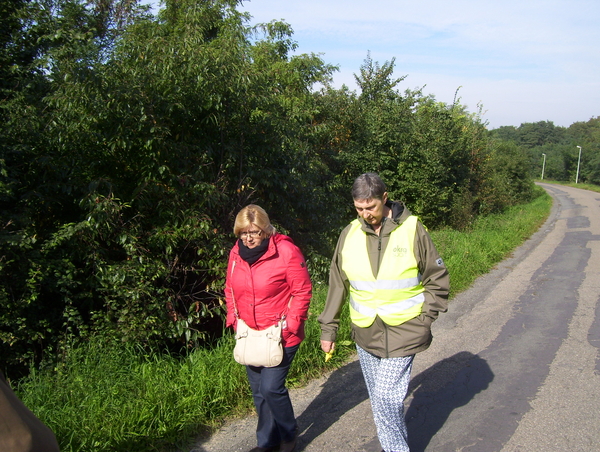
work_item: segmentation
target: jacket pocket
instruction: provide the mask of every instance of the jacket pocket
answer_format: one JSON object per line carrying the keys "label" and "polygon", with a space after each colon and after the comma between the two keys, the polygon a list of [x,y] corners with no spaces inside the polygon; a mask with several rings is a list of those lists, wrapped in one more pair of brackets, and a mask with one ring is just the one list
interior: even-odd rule
{"label": "jacket pocket", "polygon": [[423,314],[422,314],[396,327],[392,327],[388,330],[389,344],[388,346],[390,354],[394,355],[398,352],[405,354],[415,353],[423,350],[427,348],[431,342],[432,338],[431,331],[431,324],[432,320]]}
{"label": "jacket pocket", "polygon": [[286,326],[283,330],[283,334],[284,338],[288,339],[293,337],[297,337],[301,340],[304,339],[305,334],[304,333],[304,322],[300,321],[293,317],[287,317],[285,320]]}

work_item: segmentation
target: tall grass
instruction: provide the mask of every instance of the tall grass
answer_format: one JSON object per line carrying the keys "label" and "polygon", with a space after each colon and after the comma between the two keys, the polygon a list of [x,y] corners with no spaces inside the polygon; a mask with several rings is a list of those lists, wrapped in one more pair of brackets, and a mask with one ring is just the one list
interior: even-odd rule
{"label": "tall grass", "polygon": [[176,358],[167,354],[146,354],[140,348],[127,344],[107,343],[98,339],[75,347],[69,352],[67,360],[53,372],[33,373],[19,388],[22,398],[55,433],[63,451],[142,451],[163,450],[198,431],[199,426],[209,425],[220,417],[249,408],[248,386],[243,368],[230,359],[231,335],[227,337],[213,349],[196,350],[183,358]]}
{"label": "tall grass", "polygon": [[[61,364],[53,370],[33,371],[18,387],[18,395],[56,434],[63,452],[109,451],[118,452],[186,450],[197,434],[215,427],[225,418],[248,413],[252,408],[251,397],[243,366],[234,362],[232,355],[234,341],[231,334],[226,334],[216,346],[210,349],[196,349],[183,357],[160,353],[149,354],[133,344],[108,342],[98,339],[72,347]],[[504,214],[477,220],[470,232],[434,231],[432,236],[450,270],[453,295],[464,290],[480,275],[488,271],[535,231],[548,216],[552,199],[544,194],[528,205],[514,207]],[[327,287],[316,284],[306,329],[306,337],[295,358],[288,380],[290,386],[298,386],[330,369],[342,365],[354,351],[351,341],[347,309],[344,314],[338,337],[336,353],[331,361],[326,364],[319,346],[320,329],[317,320],[325,301]]]}
{"label": "tall grass", "polygon": [[447,266],[451,277],[451,297],[464,290],[472,284],[476,278],[488,272],[499,262],[509,256],[512,251],[520,245],[540,227],[548,217],[552,204],[552,198],[542,190],[538,188],[539,196],[529,204],[510,207],[506,212],[477,219],[469,232],[450,230],[432,231],[431,236]]}
{"label": "tall grass", "polygon": [[[215,347],[208,349],[196,349],[184,357],[176,357],[166,353],[147,353],[140,347],[125,343],[106,342],[99,338],[71,348],[64,362],[51,371],[38,372],[34,370],[18,387],[18,395],[56,434],[63,452],[105,451],[118,452],[184,450],[197,434],[214,428],[223,418],[249,413],[253,406],[244,367],[234,361],[232,355],[234,339],[228,332]],[[326,366],[319,344],[320,330],[316,318],[324,306],[326,288],[316,287],[306,327],[306,338],[296,356],[288,378],[289,386],[298,386],[323,373],[326,369],[341,365],[353,352],[349,339],[349,322],[345,321],[340,330],[338,351]]]}

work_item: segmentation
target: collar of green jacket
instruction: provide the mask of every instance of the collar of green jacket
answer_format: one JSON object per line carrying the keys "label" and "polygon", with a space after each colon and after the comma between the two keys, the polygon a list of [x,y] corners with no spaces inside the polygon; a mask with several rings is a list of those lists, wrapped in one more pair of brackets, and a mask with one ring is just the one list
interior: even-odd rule
{"label": "collar of green jacket", "polygon": [[[392,219],[387,218],[383,226],[384,230],[386,230],[390,227],[393,229],[404,222],[408,216],[412,215],[410,211],[402,202],[396,201],[392,201],[388,200],[385,205],[392,210]],[[368,230],[373,231],[373,227],[368,223],[361,217],[359,217],[359,220],[362,224],[362,230]],[[386,227],[386,223],[390,222],[391,221],[390,225]]]}

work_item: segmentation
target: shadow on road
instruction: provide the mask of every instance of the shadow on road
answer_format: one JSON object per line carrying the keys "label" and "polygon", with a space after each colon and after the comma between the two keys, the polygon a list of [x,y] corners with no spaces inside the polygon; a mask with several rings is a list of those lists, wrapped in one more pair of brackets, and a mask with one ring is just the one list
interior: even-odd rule
{"label": "shadow on road", "polygon": [[413,378],[409,387],[409,392],[413,397],[406,414],[410,452],[423,452],[433,437],[442,427],[453,410],[468,403],[478,393],[486,389],[495,376],[487,363],[487,361],[469,352],[460,352],[447,359],[442,360]]}
{"label": "shadow on road", "polygon": [[297,419],[302,434],[299,438],[298,451],[303,450],[304,446],[309,444],[339,420],[342,416],[367,399],[368,395],[361,371],[359,362],[355,361],[332,373],[324,384],[323,388],[319,394]]}
{"label": "shadow on road", "polygon": [[[476,394],[486,389],[495,376],[486,361],[478,356],[468,352],[461,352],[439,362],[412,378],[408,392],[412,399],[406,414],[410,452],[424,452],[431,440],[444,425],[453,410],[470,402]],[[298,439],[297,451],[301,451],[357,406],[369,398],[358,359],[332,373],[323,384],[320,392],[310,403],[297,419],[301,434]],[[376,437],[361,450],[380,450],[379,442]],[[199,440],[192,452],[201,452],[206,450]],[[255,441],[253,437],[249,440],[248,447]],[[340,432],[342,436],[348,433]]]}

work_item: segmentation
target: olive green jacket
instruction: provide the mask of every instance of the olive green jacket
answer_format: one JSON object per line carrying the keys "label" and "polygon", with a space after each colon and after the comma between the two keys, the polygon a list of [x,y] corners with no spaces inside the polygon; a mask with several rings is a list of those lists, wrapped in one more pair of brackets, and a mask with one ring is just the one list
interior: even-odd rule
{"label": "olive green jacket", "polygon": [[17,396],[7,382],[0,370],[0,451],[5,452],[59,452],[59,445],[53,432],[31,411],[24,404]]}
{"label": "olive green jacket", "polygon": [[[352,336],[357,345],[378,357],[398,357],[410,355],[426,350],[432,342],[431,325],[440,312],[446,312],[449,287],[449,275],[446,267],[424,226],[419,220],[416,231],[414,249],[415,255],[425,292],[423,311],[419,316],[397,326],[390,326],[377,317],[372,325],[364,329],[352,324]],[[335,341],[343,304],[347,302],[349,293],[349,281],[342,269],[342,251],[350,226],[347,226],[340,235],[330,268],[329,289],[325,307],[319,318],[322,332],[321,340]],[[367,235],[367,247],[373,274],[377,275],[382,256],[387,246],[391,232],[399,226],[411,213],[401,202],[388,202],[387,206],[392,209],[392,218],[384,218],[379,236],[361,217],[362,229]]]}

